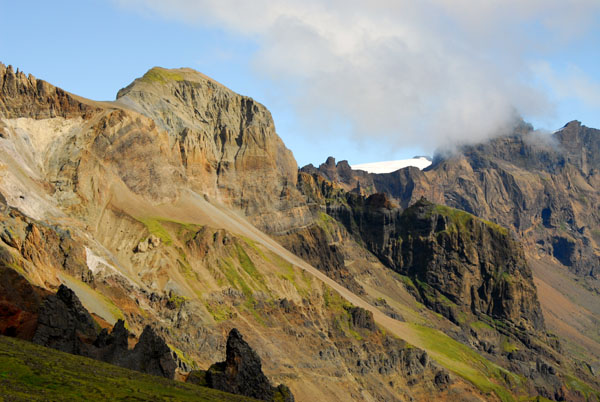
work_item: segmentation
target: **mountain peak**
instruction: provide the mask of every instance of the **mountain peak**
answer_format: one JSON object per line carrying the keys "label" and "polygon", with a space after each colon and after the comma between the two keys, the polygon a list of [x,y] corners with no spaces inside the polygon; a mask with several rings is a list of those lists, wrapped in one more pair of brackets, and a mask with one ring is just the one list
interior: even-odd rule
{"label": "mountain peak", "polygon": [[174,84],[185,83],[213,84],[222,88],[226,88],[225,86],[204,74],[193,69],[184,67],[180,68],[171,69],[155,66],[146,72],[143,76],[136,79],[126,87],[118,91],[116,99],[119,99],[130,93],[133,89],[145,92],[152,88],[167,86]]}
{"label": "mountain peak", "polygon": [[223,85],[202,73],[191,68],[181,67],[183,68],[169,69],[156,66],[147,71],[139,80],[143,82],[152,83],[157,82],[163,84],[180,81],[201,82],[209,81],[221,85]]}

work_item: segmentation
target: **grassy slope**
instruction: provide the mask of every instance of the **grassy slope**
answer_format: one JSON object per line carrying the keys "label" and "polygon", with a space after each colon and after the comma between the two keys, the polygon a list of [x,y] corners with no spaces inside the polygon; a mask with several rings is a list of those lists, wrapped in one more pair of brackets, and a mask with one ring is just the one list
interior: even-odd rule
{"label": "grassy slope", "polygon": [[125,400],[148,401],[174,400],[181,401],[253,401],[253,399],[225,393],[215,390],[144,374],[83,357],[68,354],[12,338],[0,336],[0,401],[68,400],[72,401],[95,400]]}

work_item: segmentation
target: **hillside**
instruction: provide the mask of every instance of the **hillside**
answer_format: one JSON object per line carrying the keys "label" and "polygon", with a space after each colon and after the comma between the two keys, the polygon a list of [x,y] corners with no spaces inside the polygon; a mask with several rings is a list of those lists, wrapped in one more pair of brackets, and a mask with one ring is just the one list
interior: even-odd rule
{"label": "hillside", "polygon": [[[512,237],[510,224],[465,207],[466,212],[419,200],[426,186],[410,177],[427,177],[442,161],[422,172],[413,167],[386,175],[372,175],[331,161],[321,167],[298,170],[294,158],[278,136],[268,109],[192,70],[154,68],[119,92],[115,102],[99,103],[73,95],[0,64],[0,259],[5,291],[0,294],[0,331],[26,339],[38,332],[51,296],[62,284],[72,289],[90,315],[86,328],[91,338],[94,323],[109,328],[122,320],[132,337],[144,333],[148,324],[178,359],[177,376],[185,377],[190,370],[206,370],[226,354],[226,334],[236,327],[260,358],[269,381],[288,385],[297,401],[376,400],[513,400],[538,397],[579,400],[596,395],[597,380],[578,355],[566,354],[542,318],[546,294],[536,290],[536,267],[529,258],[529,243]],[[387,177],[390,189],[378,189],[381,176]],[[457,207],[434,194],[432,201]],[[402,187],[409,177],[415,186]],[[364,184],[349,181],[356,175]]]}
{"label": "hillside", "polygon": [[173,400],[184,401],[255,401],[255,399],[229,394],[211,389],[139,373],[87,358],[73,355],[36,345],[13,338],[0,336],[0,394],[4,401],[29,401],[62,400],[78,401],[97,400],[120,400],[133,399],[141,401]]}

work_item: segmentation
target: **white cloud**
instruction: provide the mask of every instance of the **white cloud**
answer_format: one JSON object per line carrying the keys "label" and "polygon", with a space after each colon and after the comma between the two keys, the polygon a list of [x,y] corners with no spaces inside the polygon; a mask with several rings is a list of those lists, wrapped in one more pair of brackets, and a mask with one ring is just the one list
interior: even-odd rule
{"label": "white cloud", "polygon": [[357,140],[379,139],[393,145],[418,146],[430,151],[437,147],[480,140],[496,134],[510,123],[517,113],[536,117],[552,112],[552,105],[544,94],[530,83],[536,75],[550,82],[557,93],[566,93],[596,103],[598,96],[593,84],[580,80],[577,71],[569,83],[560,83],[557,77],[539,67],[531,69],[531,55],[539,58],[562,47],[581,36],[600,14],[600,3],[596,0],[486,0],[373,0],[369,1],[345,0],[257,0],[253,1],[215,0],[115,0],[121,5],[140,10],[151,10],[168,18],[180,19],[188,23],[213,26],[254,39],[260,45],[253,62],[256,71],[284,86],[288,85],[298,112],[306,121],[318,124],[324,119],[340,119],[348,121]]}
{"label": "white cloud", "polygon": [[596,82],[577,66],[572,64],[567,65],[565,71],[558,73],[548,62],[533,63],[532,68],[541,79],[551,88],[553,93],[558,97],[563,98],[577,99],[592,107],[600,109],[600,83]]}

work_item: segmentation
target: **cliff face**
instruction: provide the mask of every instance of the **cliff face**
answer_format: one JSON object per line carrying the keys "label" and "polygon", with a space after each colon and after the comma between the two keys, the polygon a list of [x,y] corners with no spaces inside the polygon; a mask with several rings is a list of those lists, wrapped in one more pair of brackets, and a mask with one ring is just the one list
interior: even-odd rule
{"label": "cliff face", "polygon": [[[296,188],[297,165],[293,156],[276,133],[271,115],[265,107],[251,98],[239,95],[201,74],[189,69],[169,70],[154,68],[125,88],[119,91],[117,98],[119,102],[151,118],[169,134],[170,146],[180,159],[190,187],[195,191],[208,194],[240,209],[260,227],[271,232],[281,231],[290,226],[289,219],[294,225],[294,215],[301,215],[302,207]],[[299,212],[277,214],[278,211],[295,210]]]}
{"label": "cliff face", "polygon": [[432,204],[422,200],[404,211],[400,220],[400,231],[394,254],[394,269],[412,279],[422,301],[460,325],[461,314],[466,312],[486,321],[500,320],[521,330],[534,332],[546,329],[531,272],[525,259],[522,247],[510,237],[507,230],[494,224],[480,220],[465,212]]}
{"label": "cliff face", "polygon": [[[395,271],[410,278],[409,287],[424,304],[447,317],[458,325],[465,321],[464,315],[485,316],[486,321],[501,320],[507,324],[532,333],[545,330],[544,323],[531,271],[526,260],[522,246],[512,238],[507,229],[491,222],[482,220],[466,212],[432,203],[422,199],[404,210],[393,204],[385,194],[374,194],[368,197],[336,190],[333,184],[322,181],[318,176],[312,177],[300,173],[301,186],[313,200],[322,199],[328,214],[342,224],[355,240],[372,252],[384,264]],[[320,189],[314,185],[320,181],[324,196],[319,197],[314,195]],[[327,253],[318,253],[324,259]],[[336,264],[330,264],[335,270]]]}

